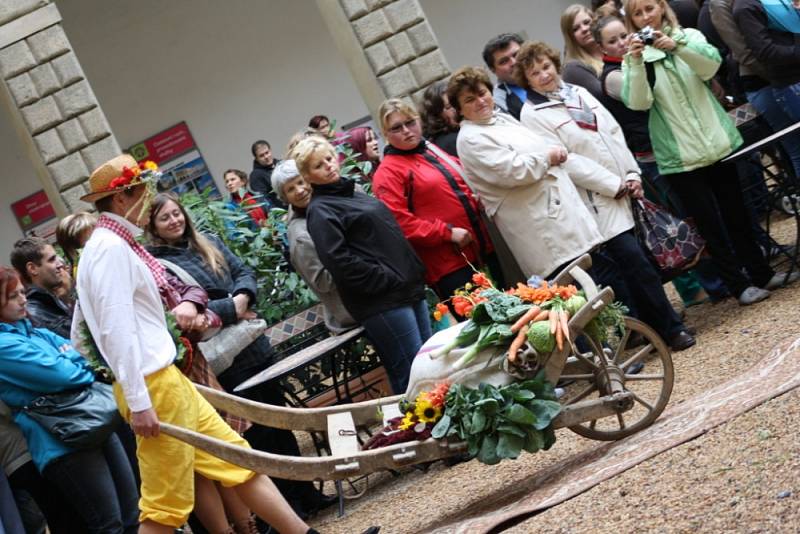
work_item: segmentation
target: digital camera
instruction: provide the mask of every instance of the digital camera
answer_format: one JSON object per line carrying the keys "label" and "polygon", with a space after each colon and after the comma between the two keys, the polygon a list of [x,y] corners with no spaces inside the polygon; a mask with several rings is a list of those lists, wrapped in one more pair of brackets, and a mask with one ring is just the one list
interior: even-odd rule
{"label": "digital camera", "polygon": [[653,28],[649,26],[646,26],[636,33],[636,36],[646,45],[652,45],[655,39],[654,32]]}

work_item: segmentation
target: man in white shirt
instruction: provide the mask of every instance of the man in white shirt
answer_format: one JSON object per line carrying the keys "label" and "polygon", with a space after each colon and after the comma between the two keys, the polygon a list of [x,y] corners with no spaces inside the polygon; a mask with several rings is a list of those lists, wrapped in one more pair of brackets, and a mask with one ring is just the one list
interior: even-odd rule
{"label": "man in white shirt", "polygon": [[[226,424],[173,363],[176,357],[176,346],[168,327],[159,289],[166,286],[163,268],[134,238],[147,221],[150,192],[147,183],[157,177],[157,169],[149,162],[141,168],[131,156],[124,155],[111,160],[93,172],[89,182],[91,193],[83,197],[83,201],[94,202],[101,214],[98,224],[82,253],[77,276],[80,310],[73,325],[73,339],[79,330],[77,322],[84,320],[101,355],[115,376],[114,390],[120,410],[137,435],[137,449],[142,481],[140,507],[141,533],[171,532],[185,522],[194,505],[193,471],[233,488],[247,506],[280,532],[306,533],[310,530],[293,511],[267,477],[225,462],[159,432],[159,420],[167,422],[246,447],[247,443]],[[187,301],[173,312],[181,328],[202,326],[203,315]]]}

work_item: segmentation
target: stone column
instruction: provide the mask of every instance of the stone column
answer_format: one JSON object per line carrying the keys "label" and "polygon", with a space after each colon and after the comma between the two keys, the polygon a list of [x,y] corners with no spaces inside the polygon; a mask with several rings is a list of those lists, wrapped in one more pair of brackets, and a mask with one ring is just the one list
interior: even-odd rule
{"label": "stone column", "polygon": [[432,83],[448,76],[450,69],[431,27],[427,20],[418,0],[317,0],[318,7],[326,22],[340,52],[347,62],[352,74],[371,113],[377,122],[376,112],[383,100],[392,97],[410,98],[419,104],[423,92]]}
{"label": "stone column", "polygon": [[60,23],[62,18],[55,5],[48,0],[0,0],[0,75],[18,110],[25,127],[39,153],[53,187],[45,187],[51,196],[55,190],[69,211],[92,208],[78,199],[87,192],[85,183],[91,171],[105,161],[119,154],[120,148],[85,76]]}

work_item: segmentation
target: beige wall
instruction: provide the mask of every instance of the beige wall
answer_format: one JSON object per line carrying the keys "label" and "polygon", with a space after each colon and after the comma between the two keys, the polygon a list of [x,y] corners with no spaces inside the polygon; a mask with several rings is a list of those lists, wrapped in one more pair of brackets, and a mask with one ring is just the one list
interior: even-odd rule
{"label": "beige wall", "polygon": [[[368,114],[343,59],[339,55],[313,0],[139,0],[131,3],[118,0],[56,0],[66,32],[121,146],[125,147],[185,119],[218,182],[226,167],[252,168],[248,145],[257,138],[266,137],[280,153],[288,137],[314,114],[325,113],[343,124]],[[488,38],[505,31],[525,31],[531,37],[546,39],[559,47],[562,43],[558,29],[558,17],[569,0],[420,0],[452,68],[481,63],[480,51]],[[41,188],[27,154],[3,109],[0,113],[0,153],[4,166],[0,181],[0,196],[7,201],[0,211],[0,257],[6,258],[11,242],[22,235],[8,208],[9,203]]]}
{"label": "beige wall", "polygon": [[13,243],[24,236],[11,210],[11,204],[43,188],[29,156],[28,149],[23,143],[15,127],[15,118],[12,114],[6,94],[2,94],[0,98],[0,161],[2,161],[2,170],[0,170],[0,264],[10,265],[9,258]]}
{"label": "beige wall", "polygon": [[465,65],[484,65],[481,54],[483,47],[489,39],[501,33],[512,32],[525,32],[528,38],[545,41],[558,48],[563,46],[559,25],[560,15],[567,6],[576,3],[589,5],[589,1],[563,0],[499,0],[492,2],[481,0],[419,0],[436,34],[443,52],[453,71]]}
{"label": "beige wall", "polygon": [[292,133],[306,124],[311,115],[327,112],[346,122],[367,114],[344,63],[338,54],[313,1],[257,0],[141,0],[134,2],[96,0],[58,1],[67,33],[121,146],[129,145],[185,119],[216,178],[228,167],[251,169],[250,143],[259,138],[267,138],[280,152]]}

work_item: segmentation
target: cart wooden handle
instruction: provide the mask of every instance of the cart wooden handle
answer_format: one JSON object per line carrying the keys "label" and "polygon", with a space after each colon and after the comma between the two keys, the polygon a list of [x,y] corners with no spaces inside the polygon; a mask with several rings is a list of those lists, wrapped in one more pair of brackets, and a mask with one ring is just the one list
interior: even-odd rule
{"label": "cart wooden handle", "polygon": [[[387,469],[395,469],[408,465],[432,461],[463,453],[466,449],[466,443],[430,438],[424,441],[400,443],[376,449],[357,452],[343,456],[304,457],[279,455],[242,447],[161,421],[160,428],[163,433],[207,452],[226,461],[268,476],[294,480],[339,480]],[[609,396],[565,406],[553,422],[554,428],[568,427],[583,422],[615,414],[630,408],[633,399],[631,393],[624,392]],[[278,407],[260,404],[260,409],[269,412]],[[348,405],[352,410],[359,404]]]}

